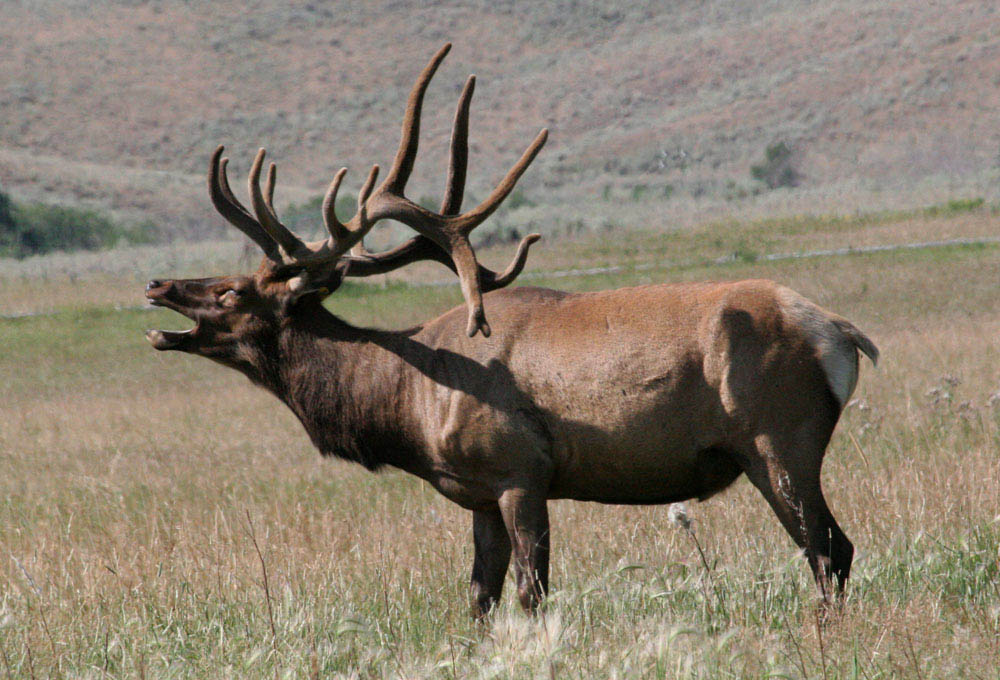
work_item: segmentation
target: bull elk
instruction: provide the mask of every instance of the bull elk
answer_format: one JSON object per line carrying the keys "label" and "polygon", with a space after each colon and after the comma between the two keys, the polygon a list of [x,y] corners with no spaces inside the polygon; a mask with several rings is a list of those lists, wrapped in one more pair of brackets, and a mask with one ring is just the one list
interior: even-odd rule
{"label": "bull elk", "polygon": [[[259,151],[248,177],[252,213],[236,199],[228,183],[222,146],[211,157],[208,185],[215,209],[263,249],[265,257],[254,275],[148,282],[146,298],[194,320],[187,332],[147,331],[152,347],[201,355],[238,370],[275,395],[294,412],[321,453],[354,461],[373,471],[390,465],[418,476],[473,515],[474,559],[470,586],[477,614],[486,614],[499,599],[512,553],[520,603],[531,611],[548,588],[549,549],[548,499],[573,499],[613,504],[659,504],[713,496],[745,472],[806,555],[824,599],[845,587],[854,549],[831,514],[820,488],[820,471],[825,448],[858,377],[858,349],[875,362],[879,351],[854,325],[782,286],[764,280],[644,286],[604,292],[571,293],[528,287],[504,290],[522,270],[534,234],[524,239],[507,271],[496,273],[478,264],[468,234],[499,206],[547,139],[543,129],[494,191],[479,206],[460,214],[467,164],[468,111],[475,79],[470,77],[461,95],[453,129],[447,185],[439,214],[419,206],[402,195],[417,151],[421,106],[427,84],[451,46],[445,45],[422,71],[409,97],[399,148],[386,178],[376,187],[376,165],[361,188],[355,217],[341,224],[333,207],[345,170],[336,173],[321,210],[329,237],[305,243],[281,224],[274,208],[275,168],[272,164],[260,189],[264,150]],[[348,277],[385,273],[422,259],[440,262],[458,274],[467,306],[402,332],[352,327],[321,304]],[[418,234],[395,249],[367,252],[362,239],[378,221],[391,218],[413,228]]]}

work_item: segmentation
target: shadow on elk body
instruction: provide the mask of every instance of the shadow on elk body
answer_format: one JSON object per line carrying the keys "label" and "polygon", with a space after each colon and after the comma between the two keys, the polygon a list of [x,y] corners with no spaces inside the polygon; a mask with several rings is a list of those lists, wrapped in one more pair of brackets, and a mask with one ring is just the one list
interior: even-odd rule
{"label": "shadow on elk body", "polygon": [[[479,265],[467,236],[501,203],[546,140],[543,130],[493,193],[478,207],[459,215],[465,179],[471,77],[463,91],[455,119],[447,186],[440,214],[418,207],[402,195],[417,149],[420,107],[427,84],[449,48],[445,45],[422,72],[409,98],[400,146],[386,179],[376,188],[377,165],[360,191],[358,213],[346,224],[339,223],[333,209],[344,169],[337,173],[324,202],[323,215],[330,237],[306,244],[281,224],[273,208],[275,170],[272,164],[261,191],[262,149],[248,178],[253,213],[238,202],[228,184],[221,147],[212,155],[209,192],[218,211],[262,248],[266,258],[253,276],[149,282],[147,297],[196,321],[187,332],[148,331],[153,347],[195,353],[237,369],[281,399],[299,418],[319,451],[355,461],[372,470],[389,464],[417,475],[473,514],[474,556],[472,590],[476,613],[483,615],[498,601],[512,554],[521,604],[531,610],[548,589],[548,499],[563,498],[622,504],[661,503],[712,496],[744,473],[765,497],[794,541],[804,549],[823,596],[830,597],[832,577],[842,591],[849,575],[854,550],[827,507],[820,488],[820,466],[830,436],[858,377],[858,349],[875,361],[878,349],[851,323],[770,281],[660,285],[591,293],[569,293],[537,288],[502,289],[516,278],[537,235],[524,238],[508,270],[498,274]],[[398,332],[353,327],[326,310],[322,303],[346,278],[387,272],[419,260],[440,261],[458,274],[467,304],[410,330]],[[419,234],[397,248],[374,254],[364,249],[363,237],[379,220],[389,218],[408,224]],[[486,322],[486,301],[495,330]]]}

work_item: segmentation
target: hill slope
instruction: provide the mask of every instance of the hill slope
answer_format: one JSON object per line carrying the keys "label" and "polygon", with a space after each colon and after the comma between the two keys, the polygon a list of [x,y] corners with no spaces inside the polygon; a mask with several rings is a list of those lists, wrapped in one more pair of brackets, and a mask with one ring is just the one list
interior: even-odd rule
{"label": "hill slope", "polygon": [[[201,178],[211,150],[218,142],[229,145],[235,184],[258,146],[266,146],[280,164],[279,202],[301,201],[321,191],[338,167],[349,165],[348,187],[356,188],[370,163],[391,160],[406,93],[423,63],[446,40],[456,44],[427,95],[422,151],[410,195],[440,194],[451,113],[467,73],[475,72],[479,80],[473,105],[471,191],[481,197],[543,125],[551,128],[551,140],[524,181],[530,199],[559,209],[530,217],[544,229],[554,221],[639,220],[646,226],[710,212],[886,207],[985,191],[996,181],[1000,139],[1000,17],[992,2],[957,2],[938,8],[918,0],[903,0],[877,7],[857,0],[824,3],[687,0],[671,3],[558,2],[554,3],[380,1],[331,10],[324,3],[236,2],[193,3],[32,0],[5,4],[0,31],[0,180],[14,196],[89,203],[132,217],[153,217],[175,234],[201,235],[224,228],[208,207]],[[754,197],[748,168],[778,139],[791,145],[801,180],[799,188]],[[623,214],[619,203],[646,195],[663,204]]]}

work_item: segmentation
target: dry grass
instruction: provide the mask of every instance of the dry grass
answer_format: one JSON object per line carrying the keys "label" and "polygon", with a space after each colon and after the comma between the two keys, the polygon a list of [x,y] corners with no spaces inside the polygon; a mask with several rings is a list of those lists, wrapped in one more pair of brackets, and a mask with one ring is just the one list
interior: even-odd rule
{"label": "dry grass", "polygon": [[[236,374],[196,358],[151,352],[140,330],[177,318],[165,311],[117,311],[102,306],[131,275],[104,273],[89,282],[92,297],[61,306],[62,274],[34,280],[38,307],[58,313],[0,323],[0,616],[0,673],[12,677],[307,677],[317,669],[321,677],[738,677],[881,678],[996,677],[995,659],[1000,652],[1000,475],[999,332],[1000,248],[955,248],[758,264],[701,265],[559,279],[560,287],[593,288],[650,280],[767,276],[786,283],[855,321],[879,343],[885,360],[877,372],[864,364],[859,388],[831,444],[823,479],[831,504],[859,551],[845,613],[819,630],[809,570],[761,498],[743,479],[721,496],[690,510],[712,571],[707,574],[689,536],[668,524],[666,507],[627,508],[553,502],[554,592],[543,618],[527,619],[509,596],[489,627],[476,627],[469,618],[464,589],[471,560],[470,518],[421,482],[398,473],[371,475],[352,465],[318,459],[291,413]],[[859,243],[929,235],[986,233],[985,217],[935,219],[803,228],[733,224],[737,238],[765,231],[776,249],[820,243],[846,231]],[[401,326],[428,316],[460,300],[456,288],[393,286],[349,287],[332,301],[337,311],[358,322]],[[723,245],[694,251],[685,235],[646,240],[650,250],[674,258],[711,257],[729,246],[722,232]],[[574,264],[603,264],[615,251],[586,238],[565,246]],[[617,245],[625,260],[641,260],[637,240],[625,234]],[[273,631],[254,538],[267,568]],[[558,267],[557,249],[532,261]]]}

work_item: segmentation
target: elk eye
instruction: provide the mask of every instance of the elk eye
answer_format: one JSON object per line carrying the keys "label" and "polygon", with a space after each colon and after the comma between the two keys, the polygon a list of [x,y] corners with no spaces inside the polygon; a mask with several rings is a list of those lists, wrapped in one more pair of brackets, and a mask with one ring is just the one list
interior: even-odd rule
{"label": "elk eye", "polygon": [[236,291],[231,289],[224,292],[218,299],[219,303],[223,306],[230,307],[235,306],[239,298],[239,293]]}

